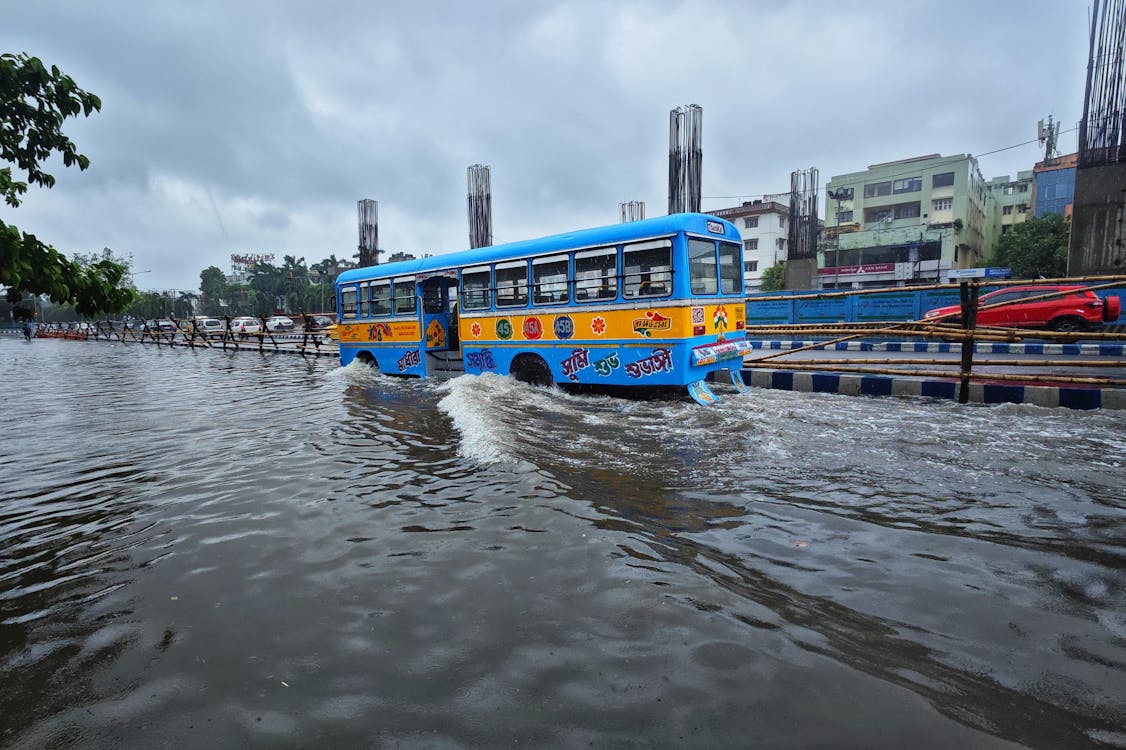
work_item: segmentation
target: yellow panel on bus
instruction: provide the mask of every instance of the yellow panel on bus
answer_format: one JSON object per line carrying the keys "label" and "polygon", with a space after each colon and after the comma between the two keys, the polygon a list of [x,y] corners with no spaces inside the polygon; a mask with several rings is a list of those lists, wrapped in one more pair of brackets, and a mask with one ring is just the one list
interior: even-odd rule
{"label": "yellow panel on bus", "polygon": [[339,341],[350,343],[384,342],[389,343],[418,343],[420,339],[420,324],[416,321],[345,323],[338,325]]}
{"label": "yellow panel on bus", "polygon": [[559,312],[542,313],[521,309],[508,314],[491,312],[480,315],[463,315],[459,323],[459,334],[465,344],[472,342],[518,341],[617,340],[627,339],[646,340],[675,339],[706,335],[724,336],[742,328],[745,321],[745,306],[734,302],[717,305],[662,307],[631,309],[603,309],[586,311],[580,308]]}

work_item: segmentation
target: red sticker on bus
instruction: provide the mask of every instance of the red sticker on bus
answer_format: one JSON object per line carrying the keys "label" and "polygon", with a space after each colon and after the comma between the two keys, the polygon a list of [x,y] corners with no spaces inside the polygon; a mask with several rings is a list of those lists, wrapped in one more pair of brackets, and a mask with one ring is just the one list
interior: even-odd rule
{"label": "red sticker on bus", "polygon": [[522,330],[524,338],[530,340],[540,339],[543,334],[543,328],[539,317],[529,317],[524,319]]}

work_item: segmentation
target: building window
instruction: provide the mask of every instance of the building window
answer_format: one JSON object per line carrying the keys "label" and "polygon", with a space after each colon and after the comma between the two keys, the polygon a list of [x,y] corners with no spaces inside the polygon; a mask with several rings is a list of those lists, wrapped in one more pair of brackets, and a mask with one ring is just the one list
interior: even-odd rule
{"label": "building window", "polygon": [[935,174],[932,178],[932,187],[954,186],[955,174],[954,172],[949,172],[947,173]]}
{"label": "building window", "polygon": [[1002,212],[1003,210],[1003,215],[1011,215],[1013,206],[1009,205],[1003,207]]}
{"label": "building window", "polygon": [[1001,230],[1001,234],[1006,234],[1011,230],[1012,226],[1011,224],[1005,224],[1007,225],[1002,225]]}
{"label": "building window", "polygon": [[864,194],[865,198],[885,196],[892,194],[892,183],[889,181],[885,182],[865,184]]}
{"label": "building window", "polygon": [[758,268],[758,260],[754,260],[750,261],[745,261],[745,272],[750,273],[757,272]]}
{"label": "building window", "polygon": [[921,207],[918,201],[913,203],[907,203],[899,204],[894,207],[894,219],[915,218],[921,216]]}
{"label": "building window", "polygon": [[893,212],[892,208],[889,207],[885,208],[879,208],[867,209],[865,212],[865,222],[868,223],[888,221],[892,219]]}
{"label": "building window", "polygon": [[843,211],[838,214],[838,224],[843,223],[849,223],[853,221],[853,211],[849,210],[850,211]]}
{"label": "building window", "polygon": [[1017,209],[1019,213],[1023,214],[1027,213],[1029,208],[1027,204],[1019,204]]}
{"label": "building window", "polygon": [[779,224],[780,228],[784,229],[786,225],[786,218],[781,216],[779,218]]}
{"label": "building window", "polygon": [[921,176],[903,179],[893,181],[893,193],[898,194],[912,192],[916,192],[921,190],[922,180]]}
{"label": "building window", "polygon": [[783,250],[785,245],[785,239],[783,238],[778,238],[776,241],[778,250]]}
{"label": "building window", "polygon": [[759,220],[758,217],[745,217],[744,220],[744,228],[757,228]]}
{"label": "building window", "polygon": [[758,238],[754,238],[752,239],[744,240],[744,247],[745,251],[754,251],[758,249]]}
{"label": "building window", "polygon": [[936,199],[932,201],[933,209],[935,211],[944,211],[952,209],[952,198],[944,198],[940,199]]}

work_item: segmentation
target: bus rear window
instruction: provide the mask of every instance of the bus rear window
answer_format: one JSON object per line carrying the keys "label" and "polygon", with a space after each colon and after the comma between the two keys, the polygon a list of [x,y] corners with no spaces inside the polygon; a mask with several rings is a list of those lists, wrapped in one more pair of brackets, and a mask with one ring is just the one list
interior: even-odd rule
{"label": "bus rear window", "polygon": [[491,307],[490,278],[490,271],[488,267],[467,269],[462,272],[462,309],[467,310],[474,310],[485,309]]}
{"label": "bus rear window", "polygon": [[394,310],[396,315],[403,314],[411,314],[415,313],[417,300],[415,292],[415,282],[413,278],[400,278],[394,280],[393,288],[394,296]]}
{"label": "bus rear window", "polygon": [[671,292],[672,281],[671,260],[672,246],[668,239],[627,245],[623,250],[623,287],[625,297],[655,297],[668,296]]}
{"label": "bus rear window", "polygon": [[743,292],[743,278],[741,262],[741,249],[739,245],[727,242],[719,242],[719,260],[720,290],[722,294],[739,294]]}
{"label": "bus rear window", "polygon": [[532,266],[533,286],[533,304],[555,304],[567,302],[569,298],[568,291],[568,257],[564,255],[533,260]]}
{"label": "bus rear window", "polygon": [[391,292],[389,281],[373,282],[370,288],[369,314],[373,316],[383,316],[390,315],[392,311],[391,302]]}
{"label": "bus rear window", "polygon": [[717,293],[718,285],[718,279],[715,242],[698,239],[688,239],[688,246],[690,282],[690,290],[693,295],[713,295]]}
{"label": "bus rear window", "polygon": [[342,317],[345,319],[355,318],[357,311],[357,291],[355,287],[349,287],[341,290],[341,307]]}
{"label": "bus rear window", "polygon": [[575,253],[575,296],[577,301],[586,302],[617,298],[618,288],[617,248],[606,248]]}
{"label": "bus rear window", "polygon": [[506,307],[525,306],[527,302],[527,261],[518,261],[520,262],[499,264],[495,265],[496,290],[496,303],[498,307]]}

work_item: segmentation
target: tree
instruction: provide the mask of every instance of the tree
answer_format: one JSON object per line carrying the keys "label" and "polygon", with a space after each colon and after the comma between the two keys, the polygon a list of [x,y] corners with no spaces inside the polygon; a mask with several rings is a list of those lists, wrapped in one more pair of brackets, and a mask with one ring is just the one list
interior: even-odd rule
{"label": "tree", "polygon": [[1001,236],[994,250],[991,265],[1011,268],[1013,278],[1058,278],[1066,275],[1070,224],[1059,215],[1049,214],[1042,217],[1029,219],[1022,223],[1013,225],[1011,231]]}
{"label": "tree", "polygon": [[[54,154],[60,155],[64,166],[86,170],[90,161],[60,129],[67,117],[88,116],[102,107],[98,96],[81,89],[54,65],[49,69],[36,57],[6,53],[0,56],[0,159],[25,173],[25,180],[14,179],[10,165],[0,169],[0,193],[9,207],[18,207],[30,184],[48,188],[54,186],[55,178],[41,167]],[[92,317],[107,312],[120,312],[132,301],[134,292],[127,287],[126,267],[107,259],[85,264],[71,260],[33,235],[0,221],[0,287],[7,287],[6,296],[11,303],[20,300],[24,292],[34,295],[47,295],[56,303],[72,303],[79,314]]]}
{"label": "tree", "polygon": [[777,263],[764,271],[761,278],[760,291],[780,291],[785,289],[785,268],[783,264]]}
{"label": "tree", "polygon": [[232,293],[223,272],[217,266],[209,266],[200,273],[200,288],[203,299],[203,312],[210,315],[227,315]]}

